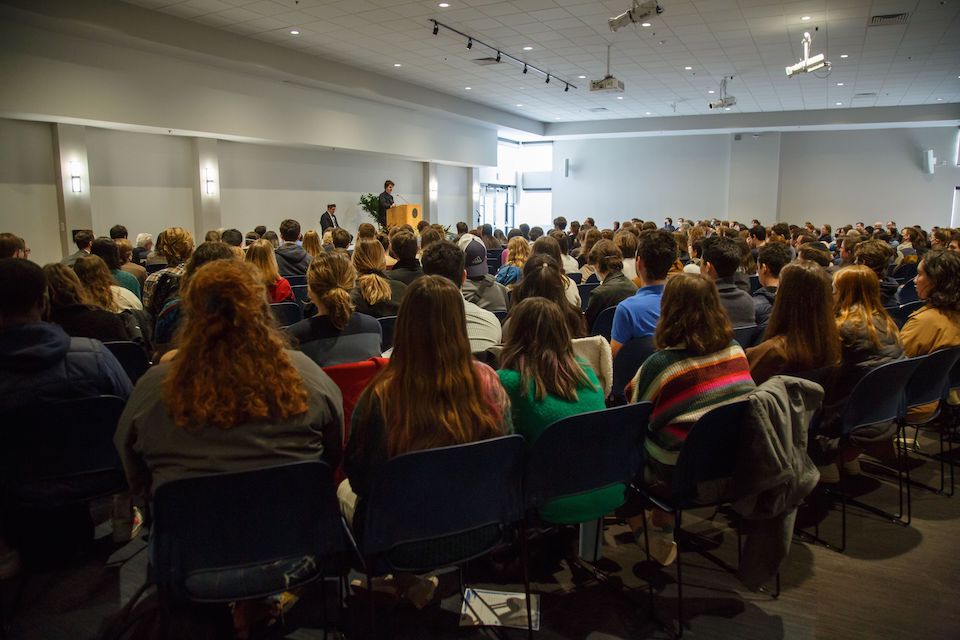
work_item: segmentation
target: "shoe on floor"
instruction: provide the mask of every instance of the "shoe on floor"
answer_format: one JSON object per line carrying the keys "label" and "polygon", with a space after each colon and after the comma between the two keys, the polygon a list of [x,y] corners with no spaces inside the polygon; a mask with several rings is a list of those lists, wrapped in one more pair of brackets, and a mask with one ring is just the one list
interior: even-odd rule
{"label": "shoe on floor", "polygon": [[830,465],[818,466],[820,474],[820,484],[838,484],[840,481],[840,475],[839,470],[836,464],[828,464]]}
{"label": "shoe on floor", "polygon": [[18,551],[14,549],[10,549],[0,555],[0,579],[7,579],[15,576],[21,571],[21,557]]}
{"label": "shoe on floor", "polygon": [[850,476],[856,476],[860,475],[862,471],[859,459],[853,459],[853,460],[843,463],[843,468],[845,473]]}
{"label": "shoe on floor", "polygon": [[678,550],[672,531],[659,530],[653,527],[649,531],[650,556],[663,566],[668,566],[672,564],[676,561]]}
{"label": "shoe on floor", "polygon": [[113,530],[112,534],[112,538],[115,543],[121,543],[128,542],[134,539],[138,536],[143,524],[143,517],[140,509],[136,507],[132,507],[132,516],[129,518],[119,518],[115,516],[112,521]]}
{"label": "shoe on floor", "polygon": [[418,609],[422,609],[428,605],[433,599],[439,584],[439,579],[435,576],[430,576],[424,577],[413,575],[406,580],[401,581],[402,585],[401,594],[403,598],[412,604]]}

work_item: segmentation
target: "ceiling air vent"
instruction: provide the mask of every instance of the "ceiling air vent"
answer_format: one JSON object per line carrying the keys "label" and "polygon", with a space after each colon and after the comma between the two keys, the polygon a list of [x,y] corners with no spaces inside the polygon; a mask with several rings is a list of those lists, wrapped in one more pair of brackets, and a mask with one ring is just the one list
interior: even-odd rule
{"label": "ceiling air vent", "polygon": [[910,14],[908,13],[898,13],[894,14],[889,14],[875,15],[871,17],[867,25],[871,27],[878,26],[886,26],[906,24]]}
{"label": "ceiling air vent", "polygon": [[589,108],[588,111],[595,113],[607,112],[609,108],[603,107],[596,107],[594,108]]}
{"label": "ceiling air vent", "polygon": [[479,66],[488,66],[498,64],[496,57],[488,57],[473,59],[472,60],[473,63]]}
{"label": "ceiling air vent", "polygon": [[853,99],[868,99],[877,98],[878,96],[877,92],[860,92],[862,93],[857,93],[853,95]]}

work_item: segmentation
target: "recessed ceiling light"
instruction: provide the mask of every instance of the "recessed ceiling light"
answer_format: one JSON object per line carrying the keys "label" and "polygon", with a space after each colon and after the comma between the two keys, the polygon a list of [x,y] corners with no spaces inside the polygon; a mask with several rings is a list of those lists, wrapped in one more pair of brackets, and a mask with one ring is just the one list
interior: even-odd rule
{"label": "recessed ceiling light", "polygon": [[438,7],[443,8],[447,8],[451,5],[450,4],[445,2],[442,2],[438,4]]}
{"label": "recessed ceiling light", "polygon": [[400,67],[403,65],[400,63],[394,63],[393,67]]}
{"label": "recessed ceiling light", "polygon": [[651,115],[651,112],[648,111],[644,114],[647,115],[649,115],[647,116]]}
{"label": "recessed ceiling light", "polygon": [[534,48],[531,46],[524,46],[523,49],[525,51],[530,51]]}
{"label": "recessed ceiling light", "polygon": [[516,107],[523,107],[523,104],[522,103],[518,103],[517,102]]}
{"label": "recessed ceiling light", "polygon": [[300,31],[296,29],[291,29],[289,33],[292,35],[299,35],[300,33]]}
{"label": "recessed ceiling light", "polygon": [[726,111],[730,111],[731,109],[731,107],[726,107],[725,109]]}
{"label": "recessed ceiling light", "polygon": [[688,71],[692,70],[692,66],[685,66],[684,69]]}
{"label": "recessed ceiling light", "polygon": [[623,96],[617,96],[618,101],[619,100],[623,100]]}
{"label": "recessed ceiling light", "polygon": [[842,106],[843,103],[841,102],[836,102],[835,105],[838,106]]}
{"label": "recessed ceiling light", "polygon": [[641,23],[641,26],[644,27],[650,27],[651,25],[651,23],[647,22]]}
{"label": "recessed ceiling light", "polygon": [[935,100],[940,101],[944,100],[942,99],[944,98],[938,98]]}
{"label": "recessed ceiling light", "polygon": [[803,21],[809,21],[811,20],[811,16],[802,16],[801,19]]}
{"label": "recessed ceiling light", "polygon": [[464,88],[468,91],[472,89],[470,86],[468,86]]}
{"label": "recessed ceiling light", "polygon": [[838,81],[837,86],[844,86],[844,83],[843,82],[839,82]]}
{"label": "recessed ceiling light", "polygon": [[[586,76],[584,75],[579,75],[578,78],[581,79],[586,79]],[[960,76],[957,77],[960,78]]]}
{"label": "recessed ceiling light", "polygon": [[708,94],[715,94],[715,90],[708,90]]}
{"label": "recessed ceiling light", "polygon": [[848,54],[842,54],[841,53],[840,58],[845,59],[849,57]]}
{"label": "recessed ceiling light", "polygon": [[556,120],[560,120],[563,119],[559,116],[556,116],[555,119]]}

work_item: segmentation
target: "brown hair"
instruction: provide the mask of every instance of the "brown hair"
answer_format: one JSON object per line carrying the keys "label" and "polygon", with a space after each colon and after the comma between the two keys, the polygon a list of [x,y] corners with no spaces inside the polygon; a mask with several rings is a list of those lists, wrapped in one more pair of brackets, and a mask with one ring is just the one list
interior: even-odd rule
{"label": "brown hair", "polygon": [[158,235],[155,249],[157,253],[167,259],[168,264],[175,266],[183,263],[189,258],[193,251],[194,247],[194,243],[191,234],[182,228],[178,227],[172,227],[164,230]]}
{"label": "brown hair", "polygon": [[870,268],[864,265],[851,265],[840,270],[834,275],[833,284],[835,291],[834,309],[838,329],[847,323],[860,330],[866,330],[873,345],[878,348],[881,344],[875,322],[875,318],[880,318],[885,324],[887,334],[898,336],[898,330],[894,322],[882,305],[878,277]]}
{"label": "brown hair", "polygon": [[512,299],[514,304],[531,297],[541,297],[556,303],[561,310],[563,319],[572,338],[586,337],[587,329],[584,315],[579,307],[571,303],[566,297],[566,287],[569,280],[563,272],[561,265],[552,257],[546,254],[538,254],[531,257],[524,265],[522,278],[512,294]]}
{"label": "brown hair", "polygon": [[206,242],[221,242],[221,235],[220,231],[216,230],[210,230],[205,233],[204,240]]}
{"label": "brown hair", "polygon": [[302,244],[303,249],[313,258],[320,254],[323,250],[321,243],[321,239],[318,233],[314,230],[310,230],[304,234]]}
{"label": "brown hair", "polygon": [[373,224],[369,223],[361,223],[358,227],[357,236],[358,240],[363,239],[372,239],[376,238],[377,233],[375,228]]}
{"label": "brown hair", "polygon": [[118,251],[120,262],[122,265],[130,261],[133,250],[133,246],[127,238],[120,238],[115,241]]}
{"label": "brown hair", "polygon": [[391,457],[410,451],[476,441],[501,435],[502,425],[484,401],[485,389],[472,355],[467,334],[462,295],[455,285],[445,277],[428,275],[415,280],[407,289],[399,310],[395,329],[394,350],[388,365],[371,383],[368,392],[374,394],[379,402],[384,420],[390,427],[387,431],[387,452]]}
{"label": "brown hair", "polygon": [[587,257],[594,244],[601,240],[601,232],[594,228],[589,228],[584,235],[582,243],[581,254],[582,256]]}
{"label": "brown hair", "polygon": [[588,257],[589,263],[594,265],[598,273],[607,273],[613,271],[622,271],[623,267],[623,256],[621,251],[612,240],[604,239],[597,242],[591,250]]}
{"label": "brown hair", "polygon": [[244,260],[245,262],[253,264],[259,270],[263,284],[269,287],[275,284],[280,278],[279,271],[272,243],[268,240],[262,239],[258,239],[248,247]]}
{"label": "brown hair", "polygon": [[511,313],[511,319],[500,360],[501,368],[517,371],[521,379],[521,388],[525,395],[532,380],[536,400],[543,400],[548,394],[568,401],[577,401],[577,387],[584,386],[594,388],[583,369],[575,360],[572,344],[572,337],[568,330],[560,308],[556,303],[541,297],[530,297],[513,306]]}
{"label": "brown hair", "polygon": [[556,260],[558,264],[562,264],[562,255],[559,241],[555,238],[549,235],[538,237],[534,242],[532,246],[532,255],[541,254],[548,255]]}
{"label": "brown hair", "polygon": [[370,305],[374,305],[380,302],[391,298],[391,287],[389,281],[384,277],[383,273],[386,267],[385,254],[382,244],[374,238],[370,239],[363,238],[357,243],[354,249],[352,260],[357,273],[357,285],[364,300]]}
{"label": "brown hair", "polygon": [[507,264],[522,268],[531,255],[531,250],[529,242],[521,236],[516,236],[508,242],[507,248],[509,253],[508,257]]}
{"label": "brown hair", "polygon": [[420,248],[421,254],[427,247],[436,242],[443,240],[443,238],[439,232],[431,227],[431,228],[424,229],[420,236]]}
{"label": "brown hair", "polygon": [[326,310],[330,321],[338,330],[342,330],[348,323],[355,307],[351,299],[350,292],[356,280],[356,270],[348,257],[339,253],[329,253],[323,252],[314,258],[307,271],[307,280],[309,295],[316,305]]}
{"label": "brown hair", "polygon": [[88,255],[79,258],[72,267],[83,284],[93,304],[104,308],[109,311],[116,312],[120,310],[113,293],[112,287],[115,283],[107,265],[100,256]]}
{"label": "brown hair", "polygon": [[785,266],[781,271],[777,293],[765,335],[766,340],[780,336],[784,337],[788,371],[808,371],[835,364],[839,357],[839,337],[833,312],[833,301],[831,281],[824,270],[814,263],[800,262]]}
{"label": "brown hair", "polygon": [[92,298],[79,279],[75,271],[59,262],[43,266],[43,270],[47,285],[47,290],[51,308],[56,309],[73,305],[84,305],[102,308]]}
{"label": "brown hair", "polygon": [[163,396],[174,422],[178,427],[191,430],[209,426],[224,429],[255,422],[270,421],[283,422],[307,412],[309,395],[303,380],[284,349],[286,345],[269,310],[265,289],[253,265],[231,260],[216,260],[197,269],[182,299],[183,310],[190,321],[181,323],[179,341],[181,356],[174,359],[163,383]]}
{"label": "brown hair", "polygon": [[885,276],[887,267],[894,254],[894,252],[886,242],[879,240],[868,240],[857,243],[853,252],[855,264],[868,266],[877,275],[878,279],[882,281]]}
{"label": "brown hair", "polygon": [[661,311],[655,334],[655,343],[658,349],[674,348],[684,345],[686,350],[698,356],[714,353],[729,346],[734,337],[729,318],[720,302],[716,287],[710,279],[700,274],[681,273],[668,280],[661,301]]}
{"label": "brown hair", "polygon": [[623,259],[635,260],[638,242],[638,236],[634,231],[635,229],[632,224],[627,228],[625,223],[624,229],[615,234],[614,241],[618,249],[620,249]]}

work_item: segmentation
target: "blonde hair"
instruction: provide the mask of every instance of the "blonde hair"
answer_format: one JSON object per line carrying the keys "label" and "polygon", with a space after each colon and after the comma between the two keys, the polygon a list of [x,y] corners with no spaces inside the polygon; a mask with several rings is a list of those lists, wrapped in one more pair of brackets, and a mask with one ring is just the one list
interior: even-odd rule
{"label": "blonde hair", "polygon": [[310,230],[303,236],[302,245],[303,249],[313,258],[316,258],[323,250],[322,248],[319,234],[314,230]]}
{"label": "blonde hair", "polygon": [[391,298],[391,290],[390,283],[382,274],[386,267],[385,253],[382,245],[378,240],[364,238],[357,243],[354,249],[352,260],[357,273],[357,285],[364,300],[370,305],[374,305],[380,302]]}
{"label": "blonde hair", "polygon": [[355,308],[350,293],[356,279],[356,271],[350,260],[345,254],[338,252],[328,253],[324,252],[317,255],[311,263],[307,272],[307,280],[309,296],[317,306],[324,308],[330,321],[339,331],[347,325]]}
{"label": "blonde hair", "polygon": [[323,233],[322,242],[323,245],[332,245],[332,229],[328,229]]}
{"label": "blonde hair", "polygon": [[257,267],[261,275],[262,282],[268,287],[274,285],[280,278],[279,270],[272,243],[267,240],[260,239],[251,244],[247,249],[244,261],[252,264]]}
{"label": "blonde hair", "polygon": [[187,231],[180,227],[173,227],[163,230],[158,237],[155,249],[157,253],[165,258],[171,266],[175,266],[184,263],[192,254],[194,247],[194,242],[191,234]]}
{"label": "blonde hair", "polygon": [[507,248],[509,253],[507,264],[522,268],[531,254],[531,248],[529,243],[521,236],[516,236],[508,242]]}

